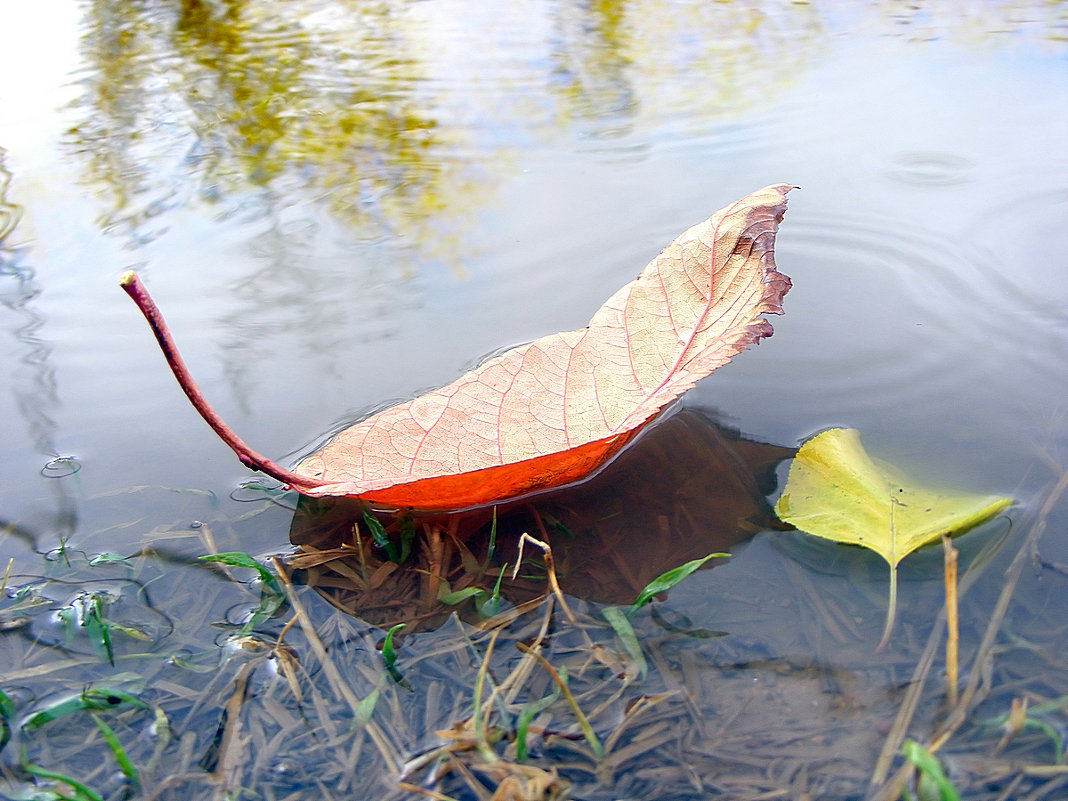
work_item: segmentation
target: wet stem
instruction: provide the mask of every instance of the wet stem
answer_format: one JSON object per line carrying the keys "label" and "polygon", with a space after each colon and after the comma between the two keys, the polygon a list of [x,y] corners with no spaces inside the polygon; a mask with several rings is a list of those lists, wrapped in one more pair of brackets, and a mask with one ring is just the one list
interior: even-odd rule
{"label": "wet stem", "polygon": [[262,472],[271,477],[295,488],[311,488],[319,484],[312,479],[289,471],[250,448],[219,416],[204,397],[191,375],[180,354],[162,314],[134,271],[128,271],[120,278],[120,286],[131,298],[145,317],[173,374],[192,405],[215,432],[234,452],[245,467]]}

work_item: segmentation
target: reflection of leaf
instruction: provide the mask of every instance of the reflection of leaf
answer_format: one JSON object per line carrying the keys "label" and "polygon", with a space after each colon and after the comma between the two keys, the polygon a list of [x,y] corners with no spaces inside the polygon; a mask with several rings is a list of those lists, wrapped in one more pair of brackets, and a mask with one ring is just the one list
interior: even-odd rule
{"label": "reflection of leaf", "polygon": [[957,535],[983,523],[1011,504],[1012,499],[989,495],[948,494],[911,487],[892,466],[874,463],[862,447],[858,432],[852,429],[831,429],[812,438],[800,448],[790,468],[786,486],[776,505],[776,511],[782,520],[809,534],[842,543],[860,545],[879,553],[891,566],[890,605],[883,640],[884,645],[891,631],[896,598],[896,568],[903,558],[923,545],[937,541],[944,534]]}
{"label": "reflection of leaf", "polygon": [[314,495],[358,495],[386,505],[447,509],[486,503],[574,481],[596,469],[666,405],[748,345],[772,333],[762,314],[781,312],[781,298],[791,284],[774,268],[773,238],[785,208],[786,186],[772,186],[751,194],[679,236],[632,282],[612,296],[584,329],[548,336],[492,359],[446,387],[380,413],[338,434],[326,447],[301,462],[294,471],[310,481],[299,490]]}

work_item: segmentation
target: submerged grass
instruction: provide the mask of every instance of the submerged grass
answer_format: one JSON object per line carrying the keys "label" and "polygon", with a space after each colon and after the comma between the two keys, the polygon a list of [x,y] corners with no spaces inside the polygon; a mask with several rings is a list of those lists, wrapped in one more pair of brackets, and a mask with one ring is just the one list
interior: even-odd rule
{"label": "submerged grass", "polygon": [[[825,799],[926,797],[1052,801],[1068,787],[1063,733],[1068,729],[1068,626],[1061,615],[1068,574],[1037,557],[1036,542],[1068,487],[1063,470],[1030,516],[966,564],[959,581],[960,684],[956,700],[940,680],[946,621],[923,606],[940,597],[942,582],[916,582],[905,595],[899,633],[885,654],[874,655],[881,611],[876,592],[870,604],[851,576],[820,576],[786,559],[738,560],[715,572],[716,608],[712,613],[685,590],[697,559],[633,592],[633,604],[604,604],[562,594],[550,531],[529,519],[536,559],[518,557],[516,540],[490,520],[491,537],[460,542],[444,531],[437,546],[414,541],[401,565],[371,537],[329,549],[308,548],[277,558],[252,557],[232,547],[241,541],[225,524],[152,531],[152,549],[120,558],[91,559],[69,548],[42,565],[14,564],[5,573],[0,708],[0,796],[49,799],[348,798],[508,801],[810,797]],[[84,601],[90,591],[100,597],[100,621],[111,621],[111,654],[94,649],[88,624],[65,636],[59,611]],[[435,563],[442,596],[454,604],[427,603],[424,586]],[[730,636],[698,636],[709,619]],[[1028,570],[1042,581],[1018,592]],[[976,589],[996,583],[991,604]],[[503,561],[522,566],[511,581]]]}

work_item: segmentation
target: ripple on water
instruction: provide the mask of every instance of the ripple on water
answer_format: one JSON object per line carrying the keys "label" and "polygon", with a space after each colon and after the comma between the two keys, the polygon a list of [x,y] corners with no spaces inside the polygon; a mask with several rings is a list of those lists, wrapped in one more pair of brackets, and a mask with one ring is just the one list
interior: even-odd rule
{"label": "ripple on water", "polygon": [[888,172],[888,176],[903,183],[921,186],[947,186],[967,183],[973,179],[972,174],[976,165],[972,160],[952,153],[933,151],[914,151],[900,154],[892,160],[892,165]]}
{"label": "ripple on water", "polygon": [[809,266],[810,272],[797,281],[789,310],[809,320],[812,330],[804,342],[795,339],[792,345],[802,382],[819,382],[824,392],[849,394],[855,401],[866,396],[882,404],[913,402],[922,399],[950,399],[980,384],[991,373],[1011,370],[1017,373],[1045,369],[1050,355],[1044,347],[1023,346],[1037,339],[1051,343],[1064,338],[1063,319],[1047,313],[1045,300],[1030,291],[1025,265],[1005,262],[1000,253],[965,235],[955,237],[910,221],[838,216],[831,220],[797,214],[790,218],[789,263]]}
{"label": "ripple on water", "polygon": [[[964,233],[975,246],[990,252],[990,259],[980,266],[992,268],[986,279],[1017,324],[1025,323],[1027,328],[1048,342],[1059,342],[1059,354],[1068,357],[1068,283],[1064,279],[1064,252],[1067,244],[1065,221],[1068,217],[1068,189],[1057,188],[1022,192],[1009,197],[1000,196],[978,215]],[[1041,355],[1041,348],[1031,352]]]}

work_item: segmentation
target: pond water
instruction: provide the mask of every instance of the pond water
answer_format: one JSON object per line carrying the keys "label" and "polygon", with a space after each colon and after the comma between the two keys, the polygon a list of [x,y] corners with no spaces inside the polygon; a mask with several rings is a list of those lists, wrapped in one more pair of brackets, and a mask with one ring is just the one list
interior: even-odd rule
{"label": "pond water", "polygon": [[[0,10],[0,442],[0,560],[9,567],[4,596],[32,587],[36,605],[5,596],[0,668],[13,741],[1,753],[4,795],[27,796],[30,784],[76,790],[20,766],[16,743],[39,769],[75,777],[105,797],[206,797],[242,786],[263,797],[418,798],[397,784],[398,766],[442,742],[433,733],[463,720],[487,645],[456,619],[404,638],[396,662],[411,690],[380,682],[382,631],[305,588],[298,603],[317,636],[292,624],[284,657],[274,644],[289,616],[266,621],[238,647],[227,639],[256,605],[259,592],[196,560],[206,553],[289,554],[294,500],[261,490],[178,391],[137,311],[116,285],[123,271],[136,268],[162,307],[195,377],[222,417],[257,450],[288,464],[344,421],[451,380],[490,351],[578,326],[679,232],[747,192],[772,183],[798,184],[776,242],[776,263],[794,282],[772,336],[688,392],[685,407],[754,442],[790,448],[831,425],[858,428],[869,450],[927,483],[1016,498],[1011,512],[961,544],[966,565],[986,545],[991,563],[962,606],[962,660],[974,656],[1014,555],[1033,545],[998,641],[1002,656],[959,737],[941,749],[952,778],[976,797],[1056,798],[1066,785],[1062,739],[1068,732],[1065,626],[1068,503],[1050,495],[1068,463],[1068,3],[545,2],[294,0],[279,2],[48,0]],[[600,653],[606,677],[572,679],[611,719],[597,729],[619,749],[593,770],[579,752],[548,745],[533,763],[572,782],[571,797],[549,786],[539,798],[860,798],[879,790],[869,782],[942,601],[941,552],[904,563],[896,643],[874,655],[885,609],[886,566],[864,555],[816,549],[769,519],[727,565],[694,575],[656,604],[671,621],[634,618],[648,664],[611,690],[613,631],[564,627],[549,651],[561,661]],[[132,708],[110,723],[140,769],[139,786],[121,772],[87,713],[75,737],[24,725],[25,717],[90,684],[139,692],[154,713]],[[115,635],[111,660],[62,617],[101,596],[139,637]],[[488,798],[503,778],[481,765],[482,786],[409,773],[425,797]],[[942,701],[930,687],[907,736],[929,743]],[[997,744],[1013,698],[1039,709],[1015,741]],[[520,655],[499,645],[492,673],[502,681]],[[637,699],[667,699],[646,718],[627,718]],[[311,682],[299,704],[283,688],[298,675]],[[313,729],[320,749],[279,745],[304,734]],[[597,615],[597,599],[577,598],[579,614]],[[718,442],[722,429],[702,428],[694,442]],[[379,698],[368,726],[357,702]],[[244,728],[224,725],[243,701]],[[90,562],[105,553],[136,560]],[[156,736],[167,715],[172,739]]]}

